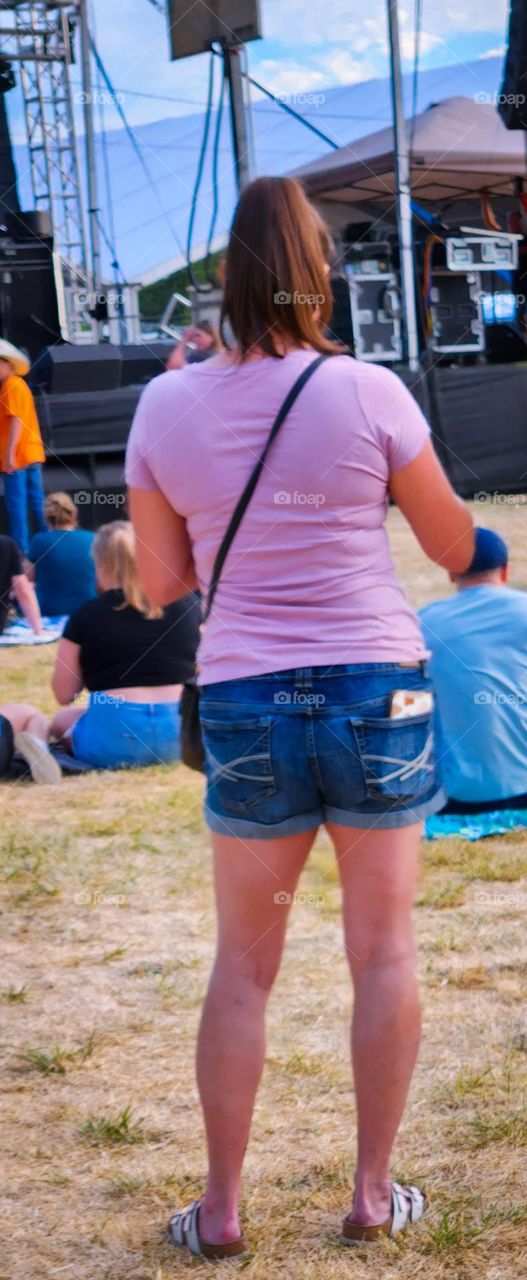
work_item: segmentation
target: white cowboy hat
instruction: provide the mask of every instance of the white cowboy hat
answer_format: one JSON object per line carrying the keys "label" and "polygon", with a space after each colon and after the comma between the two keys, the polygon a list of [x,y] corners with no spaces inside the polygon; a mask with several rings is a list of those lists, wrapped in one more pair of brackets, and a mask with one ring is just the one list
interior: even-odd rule
{"label": "white cowboy hat", "polygon": [[30,361],[24,353],[6,340],[0,339],[0,358],[8,361],[13,367],[14,373],[19,376],[24,377],[29,371],[31,366]]}

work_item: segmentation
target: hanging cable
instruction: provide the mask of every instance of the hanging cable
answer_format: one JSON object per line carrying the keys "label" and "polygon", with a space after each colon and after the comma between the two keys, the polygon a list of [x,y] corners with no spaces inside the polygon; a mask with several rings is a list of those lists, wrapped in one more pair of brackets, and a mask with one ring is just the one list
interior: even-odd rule
{"label": "hanging cable", "polygon": [[289,115],[297,120],[334,150],[340,149],[340,144],[321,131],[297,111],[286,103],[257,81],[250,75],[246,72],[242,72],[243,76],[249,84],[277,105]]}
{"label": "hanging cable", "polygon": [[208,145],[213,105],[214,75],[214,54],[211,50],[209,65],[209,73],[206,111],[205,115],[202,139],[191,203],[188,226],[186,258],[189,277],[192,285],[198,293],[209,292],[212,286],[210,282],[205,286],[198,280],[194,273],[192,261],[192,242],[199,192],[202,180]]}
{"label": "hanging cable", "polygon": [[210,260],[214,233],[216,226],[219,208],[219,156],[222,120],[226,86],[226,78],[223,72],[220,84],[220,90],[217,108],[215,130],[213,146],[212,172],[213,192],[213,206],[206,247],[205,264],[206,277],[211,287],[215,287],[217,281],[210,276]]}
{"label": "hanging cable", "polygon": [[128,121],[121,103],[115,93],[113,85],[92,38],[90,44],[96,64],[100,71],[107,89],[112,96],[117,111],[139,162],[147,180],[148,186],[152,189],[163,217],[180,252],[184,256],[185,250],[177,231],[172,224],[170,217],[160,198],[156,183],[146,162],[140,145],[131,126]]}

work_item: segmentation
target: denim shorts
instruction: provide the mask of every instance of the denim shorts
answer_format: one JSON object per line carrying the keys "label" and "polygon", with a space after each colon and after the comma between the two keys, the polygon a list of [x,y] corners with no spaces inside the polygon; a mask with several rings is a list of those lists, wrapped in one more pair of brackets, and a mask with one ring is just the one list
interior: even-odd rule
{"label": "denim shorts", "polygon": [[273,838],[312,829],[328,822],[359,828],[392,828],[415,824],[441,809],[447,799],[438,778],[434,746],[433,712],[406,718],[389,718],[390,694],[397,689],[431,691],[425,664],[365,663],[336,666],[304,668],[216,683],[202,688],[200,711],[206,762],[207,788],[204,816],[213,831],[245,838]]}
{"label": "denim shorts", "polygon": [[91,693],[89,708],[74,725],[71,736],[72,753],[75,757],[94,768],[111,768],[142,767],[153,764],[172,763],[180,758],[180,718],[179,703],[143,703],[127,702],[115,696],[102,693]]}

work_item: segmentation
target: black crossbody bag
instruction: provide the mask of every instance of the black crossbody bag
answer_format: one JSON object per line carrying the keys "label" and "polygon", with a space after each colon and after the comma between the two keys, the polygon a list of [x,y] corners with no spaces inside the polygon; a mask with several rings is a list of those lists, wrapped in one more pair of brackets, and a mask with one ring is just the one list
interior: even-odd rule
{"label": "black crossbody bag", "polygon": [[[305,385],[320,365],[329,357],[321,354],[305,369],[289,392],[273,424],[263,451],[254,468],[234,511],[217,553],[214,564],[203,617],[204,624],[209,617],[227,555],[258,483],[270,449],[288,413]],[[184,685],[180,703],[181,727],[181,757],[184,763],[193,770],[203,772],[205,759],[199,713],[200,691],[195,680]]]}

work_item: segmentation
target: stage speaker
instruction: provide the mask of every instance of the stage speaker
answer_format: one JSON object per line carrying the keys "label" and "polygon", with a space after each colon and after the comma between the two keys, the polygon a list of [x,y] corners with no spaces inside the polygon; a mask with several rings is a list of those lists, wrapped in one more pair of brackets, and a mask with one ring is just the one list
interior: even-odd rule
{"label": "stage speaker", "polygon": [[165,342],[123,345],[119,348],[121,357],[121,386],[124,387],[144,384],[165,371],[168,357],[176,342]]}
{"label": "stage speaker", "polygon": [[333,309],[331,318],[328,328],[328,336],[332,339],[341,343],[353,352],[353,332],[351,310],[350,288],[347,275],[330,275],[330,283],[333,300]]}
{"label": "stage speaker", "polygon": [[207,0],[195,0],[190,5],[188,0],[168,0],[169,27],[172,59],[178,59],[208,51],[215,42],[232,45],[239,45],[262,36],[260,9],[260,0]]}
{"label": "stage speaker", "polygon": [[121,384],[121,355],[119,347],[109,344],[102,343],[84,346],[64,344],[46,348],[32,369],[30,380],[32,384],[43,387],[51,394],[68,394],[82,392],[96,392],[117,390]]}
{"label": "stage speaker", "polygon": [[7,235],[0,238],[0,333],[1,337],[28,351],[32,360],[41,352],[44,344],[60,340],[60,326],[51,240],[27,239],[26,231],[26,242],[20,242]]}
{"label": "stage speaker", "polygon": [[498,110],[507,129],[527,129],[527,6],[524,0],[511,0],[508,37],[508,49],[505,64],[504,77],[498,101]]}
{"label": "stage speaker", "polygon": [[481,301],[481,279],[477,273],[464,274],[438,270],[432,272],[430,294],[430,309],[432,328],[430,343],[432,350],[440,354],[456,356],[482,353],[485,349],[485,340]]}

